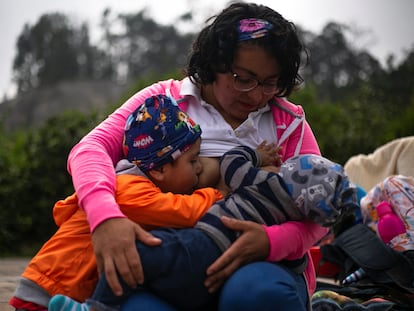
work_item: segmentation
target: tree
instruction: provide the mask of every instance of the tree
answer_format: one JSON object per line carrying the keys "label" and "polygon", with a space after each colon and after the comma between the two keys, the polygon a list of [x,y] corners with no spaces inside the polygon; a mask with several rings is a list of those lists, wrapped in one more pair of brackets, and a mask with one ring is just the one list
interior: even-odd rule
{"label": "tree", "polygon": [[[71,22],[67,16],[59,13],[42,15],[34,27],[26,24],[17,41],[17,52],[13,65],[14,77],[19,93],[43,86],[49,86],[64,80],[87,79],[102,79],[122,81],[131,81],[149,74],[161,74],[183,67],[193,38],[193,34],[180,34],[174,26],[164,26],[156,23],[153,19],[146,17],[145,10],[139,12],[135,14],[123,14],[113,17],[109,9],[103,12],[101,25],[103,33],[102,41],[96,46],[90,43],[88,27],[85,23],[78,26]],[[187,14],[181,19],[190,19]]]}
{"label": "tree", "polygon": [[91,45],[89,39],[88,29],[85,23],[79,27],[75,26],[65,15],[57,13],[42,15],[36,24],[32,27],[26,24],[17,41],[17,54],[13,63],[14,79],[17,84],[18,92],[24,92],[37,87],[51,85],[60,81],[81,78],[100,78],[99,72],[105,72],[108,70],[102,70],[105,66],[98,66],[105,57],[104,53]]}
{"label": "tree", "polygon": [[408,108],[413,107],[414,91],[413,84],[414,86],[414,46],[409,52],[408,50],[406,57],[399,65],[395,66],[390,64],[386,71],[376,74],[371,76],[371,101],[375,101],[386,110],[390,114],[397,117],[401,117],[402,115],[401,111]]}
{"label": "tree", "polygon": [[[149,74],[161,74],[183,67],[186,62],[186,58],[193,38],[193,34],[180,34],[174,26],[164,26],[156,23],[153,19],[146,17],[146,12],[143,10],[135,14],[122,14],[111,20],[110,11],[106,10],[103,15],[102,25],[104,29],[104,44],[111,53],[111,57],[116,63],[117,71],[121,80],[133,80],[138,78],[142,78]],[[112,28],[120,28],[120,31],[116,32]]]}
{"label": "tree", "polygon": [[367,52],[363,50],[359,50],[352,46],[347,39],[345,33],[351,29],[343,25],[331,22],[326,25],[320,35],[314,35],[308,32],[303,32],[302,36],[310,53],[309,64],[304,68],[303,73],[306,80],[317,86],[318,92],[318,97],[322,100],[329,100],[336,101],[349,94],[351,90],[357,89],[373,75],[382,71],[380,63]]}

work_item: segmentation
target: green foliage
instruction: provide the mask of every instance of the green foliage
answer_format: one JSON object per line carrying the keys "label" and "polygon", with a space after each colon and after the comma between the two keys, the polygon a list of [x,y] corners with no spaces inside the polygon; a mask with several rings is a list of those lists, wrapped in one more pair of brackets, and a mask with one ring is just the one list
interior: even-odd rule
{"label": "green foliage", "polygon": [[16,243],[21,241],[14,233],[15,228],[19,226],[19,230],[24,232],[30,224],[30,220],[26,217],[22,216],[19,203],[19,199],[25,196],[25,183],[22,177],[28,158],[26,150],[27,140],[27,136],[23,133],[16,133],[15,135],[6,137],[1,129],[0,142],[0,149],[9,151],[0,153],[0,183],[0,200],[1,204],[0,213],[0,253],[10,252],[13,251],[13,247]]}
{"label": "green foliage", "polygon": [[409,106],[402,108],[400,112],[397,117],[392,119],[388,122],[387,127],[390,131],[386,133],[385,140],[388,141],[390,140],[394,137],[392,136],[401,137],[413,135],[414,131],[414,96],[409,102]]}
{"label": "green foliage", "polygon": [[367,88],[362,88],[351,95],[336,102],[322,102],[317,100],[316,89],[314,86],[307,86],[289,98],[295,103],[302,104],[306,112],[306,117],[313,130],[323,155],[333,160],[343,164],[353,155],[361,153],[368,154],[381,145],[395,138],[412,135],[412,130],[414,122],[414,107],[408,108],[405,114],[400,113],[397,118],[393,119],[385,118],[385,116],[390,114],[385,105],[376,105],[372,97]]}
{"label": "green foliage", "polygon": [[41,128],[32,131],[15,133],[6,137],[2,135],[0,141],[0,148],[9,152],[0,154],[0,169],[2,173],[0,179],[0,241],[0,253],[18,253],[30,246],[46,240],[56,229],[52,217],[52,209],[55,202],[73,193],[72,181],[66,170],[66,162],[69,151],[91,128],[97,124],[100,118],[95,112],[88,115],[84,115],[78,112],[66,112],[61,115],[50,119]]}

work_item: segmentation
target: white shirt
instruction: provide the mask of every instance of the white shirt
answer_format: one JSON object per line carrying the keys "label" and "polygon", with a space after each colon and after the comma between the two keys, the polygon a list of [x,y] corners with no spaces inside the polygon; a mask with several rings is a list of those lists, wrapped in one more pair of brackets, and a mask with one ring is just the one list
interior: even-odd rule
{"label": "white shirt", "polygon": [[202,130],[202,138],[200,154],[201,157],[219,157],[224,153],[234,147],[240,145],[247,145],[255,150],[259,144],[265,140],[269,143],[277,143],[276,128],[271,110],[268,105],[255,111],[250,113],[245,121],[241,125],[234,129],[226,122],[222,116],[214,107],[203,100],[200,95],[200,91],[188,78],[183,81],[181,89],[181,95],[186,97],[188,103],[188,107],[186,112],[195,122],[199,124]]}

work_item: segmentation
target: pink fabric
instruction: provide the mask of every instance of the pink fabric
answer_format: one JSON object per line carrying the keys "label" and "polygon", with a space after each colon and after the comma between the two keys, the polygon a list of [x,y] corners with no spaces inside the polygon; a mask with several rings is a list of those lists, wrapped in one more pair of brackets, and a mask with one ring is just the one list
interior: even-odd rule
{"label": "pink fabric", "polygon": [[81,140],[71,151],[68,160],[68,171],[72,176],[74,187],[78,196],[80,207],[85,210],[90,227],[92,232],[101,223],[111,218],[121,217],[125,217],[120,210],[115,200],[115,184],[116,186],[114,166],[122,157],[122,143],[125,123],[127,118],[145,98],[155,94],[165,93],[166,88],[178,87],[182,84],[178,81],[169,80],[159,83],[157,83],[138,92]]}
{"label": "pink fabric", "polygon": [[285,259],[292,260],[300,258],[307,253],[309,261],[308,265],[305,271],[305,276],[307,281],[310,294],[312,294],[316,287],[316,276],[310,256],[309,249],[318,241],[328,233],[329,229],[322,227],[317,224],[310,221],[305,221],[299,222],[291,221],[280,225],[276,225],[268,227],[264,226],[264,228],[269,240],[270,246],[269,254],[267,258],[268,261],[278,262]]}
{"label": "pink fabric", "polygon": [[[302,144],[299,154],[315,154],[320,155],[320,151],[317,143],[313,133],[309,125],[305,120],[303,137]],[[281,144],[282,150],[282,161],[284,161],[291,157],[295,155],[295,150],[300,140],[301,136],[301,125]],[[295,117],[287,113],[280,109],[273,108],[273,113],[275,124],[279,125],[284,124],[287,126],[292,123]],[[300,105],[296,105],[290,102],[283,98],[277,98],[277,101],[280,105],[298,115],[304,115],[303,109]],[[277,136],[279,139],[282,135],[285,129],[281,128],[277,130]]]}

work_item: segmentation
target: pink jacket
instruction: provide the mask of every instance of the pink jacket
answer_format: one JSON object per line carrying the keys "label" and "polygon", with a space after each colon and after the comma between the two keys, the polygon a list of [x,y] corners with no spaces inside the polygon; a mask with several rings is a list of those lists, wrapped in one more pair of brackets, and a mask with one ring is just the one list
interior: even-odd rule
{"label": "pink jacket", "polygon": [[[156,83],[138,92],[81,140],[71,151],[68,160],[68,170],[72,177],[75,189],[79,200],[79,204],[85,211],[92,231],[101,223],[109,218],[126,217],[120,210],[115,200],[115,192],[116,182],[114,166],[122,157],[122,143],[126,118],[149,96],[159,94],[170,94],[175,98],[182,101],[181,105],[182,109],[186,109],[186,101],[180,93],[182,81],[168,80]],[[277,126],[277,136],[283,151],[282,161],[296,154],[320,154],[316,140],[308,124],[305,120],[302,108],[283,99],[276,99],[272,108],[274,119]],[[284,224],[265,228],[270,244],[270,251],[267,260],[272,261],[301,258],[328,230],[310,222],[289,222]],[[315,273],[311,262],[305,271],[309,292],[313,293],[316,286]]]}

